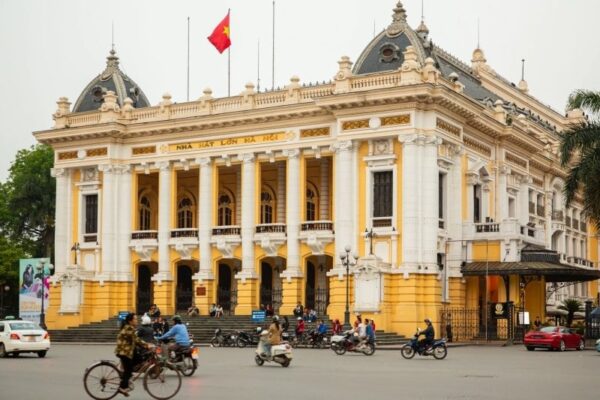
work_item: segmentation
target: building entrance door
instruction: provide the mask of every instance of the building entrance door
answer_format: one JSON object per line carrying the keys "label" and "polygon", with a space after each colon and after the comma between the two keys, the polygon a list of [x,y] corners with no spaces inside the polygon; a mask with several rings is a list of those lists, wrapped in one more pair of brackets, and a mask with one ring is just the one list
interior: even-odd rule
{"label": "building entrance door", "polygon": [[306,271],[305,304],[305,308],[315,309],[316,301],[316,294],[315,290],[316,284],[316,280],[315,267],[313,263],[307,260]]}
{"label": "building entrance door", "polygon": [[187,311],[192,304],[193,293],[192,270],[190,266],[184,265],[179,265],[177,269],[177,276],[176,299],[176,311]]}
{"label": "building entrance door", "polygon": [[273,306],[272,302],[273,290],[273,269],[269,263],[263,262],[261,264],[261,273],[260,296],[260,305],[265,306],[269,305]]}
{"label": "building entrance door", "polygon": [[150,266],[145,264],[143,264],[138,266],[138,275],[136,295],[136,312],[138,315],[142,315],[148,311],[153,301],[153,292],[152,283],[151,279],[152,273]]}
{"label": "building entrance door", "polygon": [[232,296],[232,275],[230,266],[226,264],[219,264],[218,271],[217,303],[222,307],[225,312],[229,312],[233,311]]}

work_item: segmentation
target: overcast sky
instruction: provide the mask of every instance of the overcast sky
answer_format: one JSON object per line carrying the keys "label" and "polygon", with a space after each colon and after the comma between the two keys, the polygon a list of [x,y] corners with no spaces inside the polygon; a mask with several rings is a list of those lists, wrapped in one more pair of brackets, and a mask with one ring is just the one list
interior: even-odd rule
{"label": "overcast sky", "polygon": [[[143,90],[153,105],[159,102],[163,93],[170,92],[175,102],[184,102],[186,98],[187,17],[191,18],[191,62],[190,99],[199,98],[204,87],[212,87],[214,97],[227,95],[227,57],[218,53],[205,39],[231,8],[232,64],[231,92],[238,95],[246,82],[257,80],[257,43],[260,39],[261,57],[261,87],[271,87],[271,47],[272,0],[138,0],[85,0],[0,0],[0,180],[4,180],[17,150],[34,144],[33,131],[50,128],[56,100],[65,95],[74,103],[82,90],[104,67],[111,44],[111,23],[114,23],[116,49],[123,69]],[[600,2],[592,0],[425,0],[425,19],[432,41],[470,65],[471,54],[477,43],[477,20],[480,19],[480,43],[492,68],[514,83],[520,80],[522,58],[526,59],[526,78],[532,95],[562,112],[569,92],[578,88],[600,90],[600,22]],[[373,36],[374,28],[379,31],[389,24],[396,0],[276,0],[276,58],[275,86],[284,86],[292,75],[298,75],[303,82],[329,80],[335,74],[340,56],[348,54],[354,62]],[[409,22],[414,28],[419,24],[422,0],[404,0]]]}

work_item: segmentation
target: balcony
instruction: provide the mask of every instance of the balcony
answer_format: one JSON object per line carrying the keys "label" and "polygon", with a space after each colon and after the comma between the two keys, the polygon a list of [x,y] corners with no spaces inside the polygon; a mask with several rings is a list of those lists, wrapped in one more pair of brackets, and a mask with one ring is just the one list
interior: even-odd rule
{"label": "balcony", "polygon": [[563,221],[564,219],[564,215],[563,211],[555,210],[553,210],[552,213],[552,220],[555,221]]}
{"label": "balcony", "polygon": [[529,213],[531,214],[535,214],[535,203],[530,201],[529,204]]}
{"label": "balcony", "polygon": [[529,225],[521,226],[517,219],[506,219],[500,223],[491,221],[483,223],[463,223],[463,238],[466,240],[506,240],[517,239],[527,243],[538,245],[544,245],[545,239],[545,229],[541,226]]}
{"label": "balcony", "polygon": [[241,227],[239,226],[217,226],[212,229],[212,235],[215,236],[228,236],[237,235],[237,236],[241,235]]}
{"label": "balcony", "polygon": [[241,244],[241,226],[217,226],[212,228],[212,237],[211,242],[221,253],[224,258],[233,258],[234,249]]}
{"label": "balcony", "polygon": [[281,223],[273,223],[271,224],[260,224],[255,227],[254,241],[264,250],[267,256],[274,257],[278,255],[277,252],[280,246],[285,243],[287,239],[286,232],[286,225]]}
{"label": "balcony", "polygon": [[158,231],[154,230],[150,230],[146,231],[133,231],[131,235],[131,240],[157,240],[158,238]]}
{"label": "balcony", "polygon": [[154,230],[141,230],[139,231],[133,231],[131,234],[131,239],[129,247],[134,251],[135,251],[142,261],[151,261],[152,256],[153,252],[157,250],[158,246],[158,231]]}
{"label": "balcony", "polygon": [[487,222],[485,223],[475,223],[475,229],[476,233],[493,232],[500,232],[500,223]]}
{"label": "balcony", "polygon": [[324,253],[325,246],[334,241],[334,226],[332,221],[306,221],[301,224],[301,231],[299,237],[302,243],[306,244],[311,250],[313,255],[323,255]]}
{"label": "balcony", "polygon": [[387,228],[392,227],[392,217],[373,217],[372,220],[372,227],[375,228]]}
{"label": "balcony", "polygon": [[545,207],[541,205],[537,205],[536,209],[537,213],[538,216],[543,217],[545,216]]}
{"label": "balcony", "polygon": [[198,229],[194,228],[180,228],[182,229],[177,229],[173,230],[170,232],[171,238],[198,238]]}

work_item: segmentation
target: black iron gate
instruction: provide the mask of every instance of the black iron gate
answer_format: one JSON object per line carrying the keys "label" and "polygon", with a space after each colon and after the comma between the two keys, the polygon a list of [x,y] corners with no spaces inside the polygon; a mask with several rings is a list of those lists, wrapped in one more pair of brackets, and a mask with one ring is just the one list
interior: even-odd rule
{"label": "black iron gate", "polygon": [[585,306],[585,339],[600,339],[600,306],[594,309],[592,301],[586,301]]}
{"label": "black iron gate", "polygon": [[136,310],[136,314],[141,315],[147,312],[150,308],[152,301],[152,290],[141,290],[138,288],[136,296],[137,296]]}
{"label": "black iron gate", "polygon": [[476,307],[472,308],[458,307],[445,307],[441,309],[440,318],[440,331],[436,336],[445,337],[450,341],[456,342],[490,340],[503,340],[507,341],[522,338],[525,328],[518,326],[518,312],[512,302],[507,303],[490,303],[487,308]]}
{"label": "black iron gate", "polygon": [[282,304],[282,289],[278,288],[280,289],[274,289],[272,290],[271,303],[275,314],[279,314],[279,310]]}
{"label": "black iron gate", "polygon": [[327,289],[323,288],[317,288],[315,295],[315,309],[319,317],[326,315],[327,311],[327,307],[329,304],[329,293]]}
{"label": "black iron gate", "polygon": [[190,306],[191,308],[193,297],[193,290],[190,290],[181,288],[177,288],[176,295],[176,311],[187,311]]}

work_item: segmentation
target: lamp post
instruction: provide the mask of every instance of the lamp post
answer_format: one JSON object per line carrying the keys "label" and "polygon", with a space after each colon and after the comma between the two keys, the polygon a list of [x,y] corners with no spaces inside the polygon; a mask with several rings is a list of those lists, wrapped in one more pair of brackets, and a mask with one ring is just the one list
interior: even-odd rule
{"label": "lamp post", "polygon": [[4,305],[4,297],[6,292],[10,291],[10,286],[7,284],[4,284],[0,285],[0,312],[3,318],[5,316]]}
{"label": "lamp post", "polygon": [[50,276],[52,271],[54,268],[53,264],[48,263],[48,274],[45,269],[46,261],[42,259],[38,264],[36,268],[41,276],[42,287],[41,294],[41,306],[40,323],[40,327],[45,330],[47,329],[45,322],[44,300],[45,296],[45,278]]}
{"label": "lamp post", "polygon": [[365,228],[365,238],[368,238],[369,240],[369,255],[373,255],[373,238],[377,236],[376,233],[374,233],[372,226],[371,229]]}
{"label": "lamp post", "polygon": [[351,255],[351,247],[348,245],[346,245],[343,252],[340,252],[339,256],[342,262],[346,269],[346,301],[344,317],[344,322],[343,329],[348,331],[351,327],[350,323],[349,300],[349,270],[350,266],[356,265],[359,256],[355,253]]}

